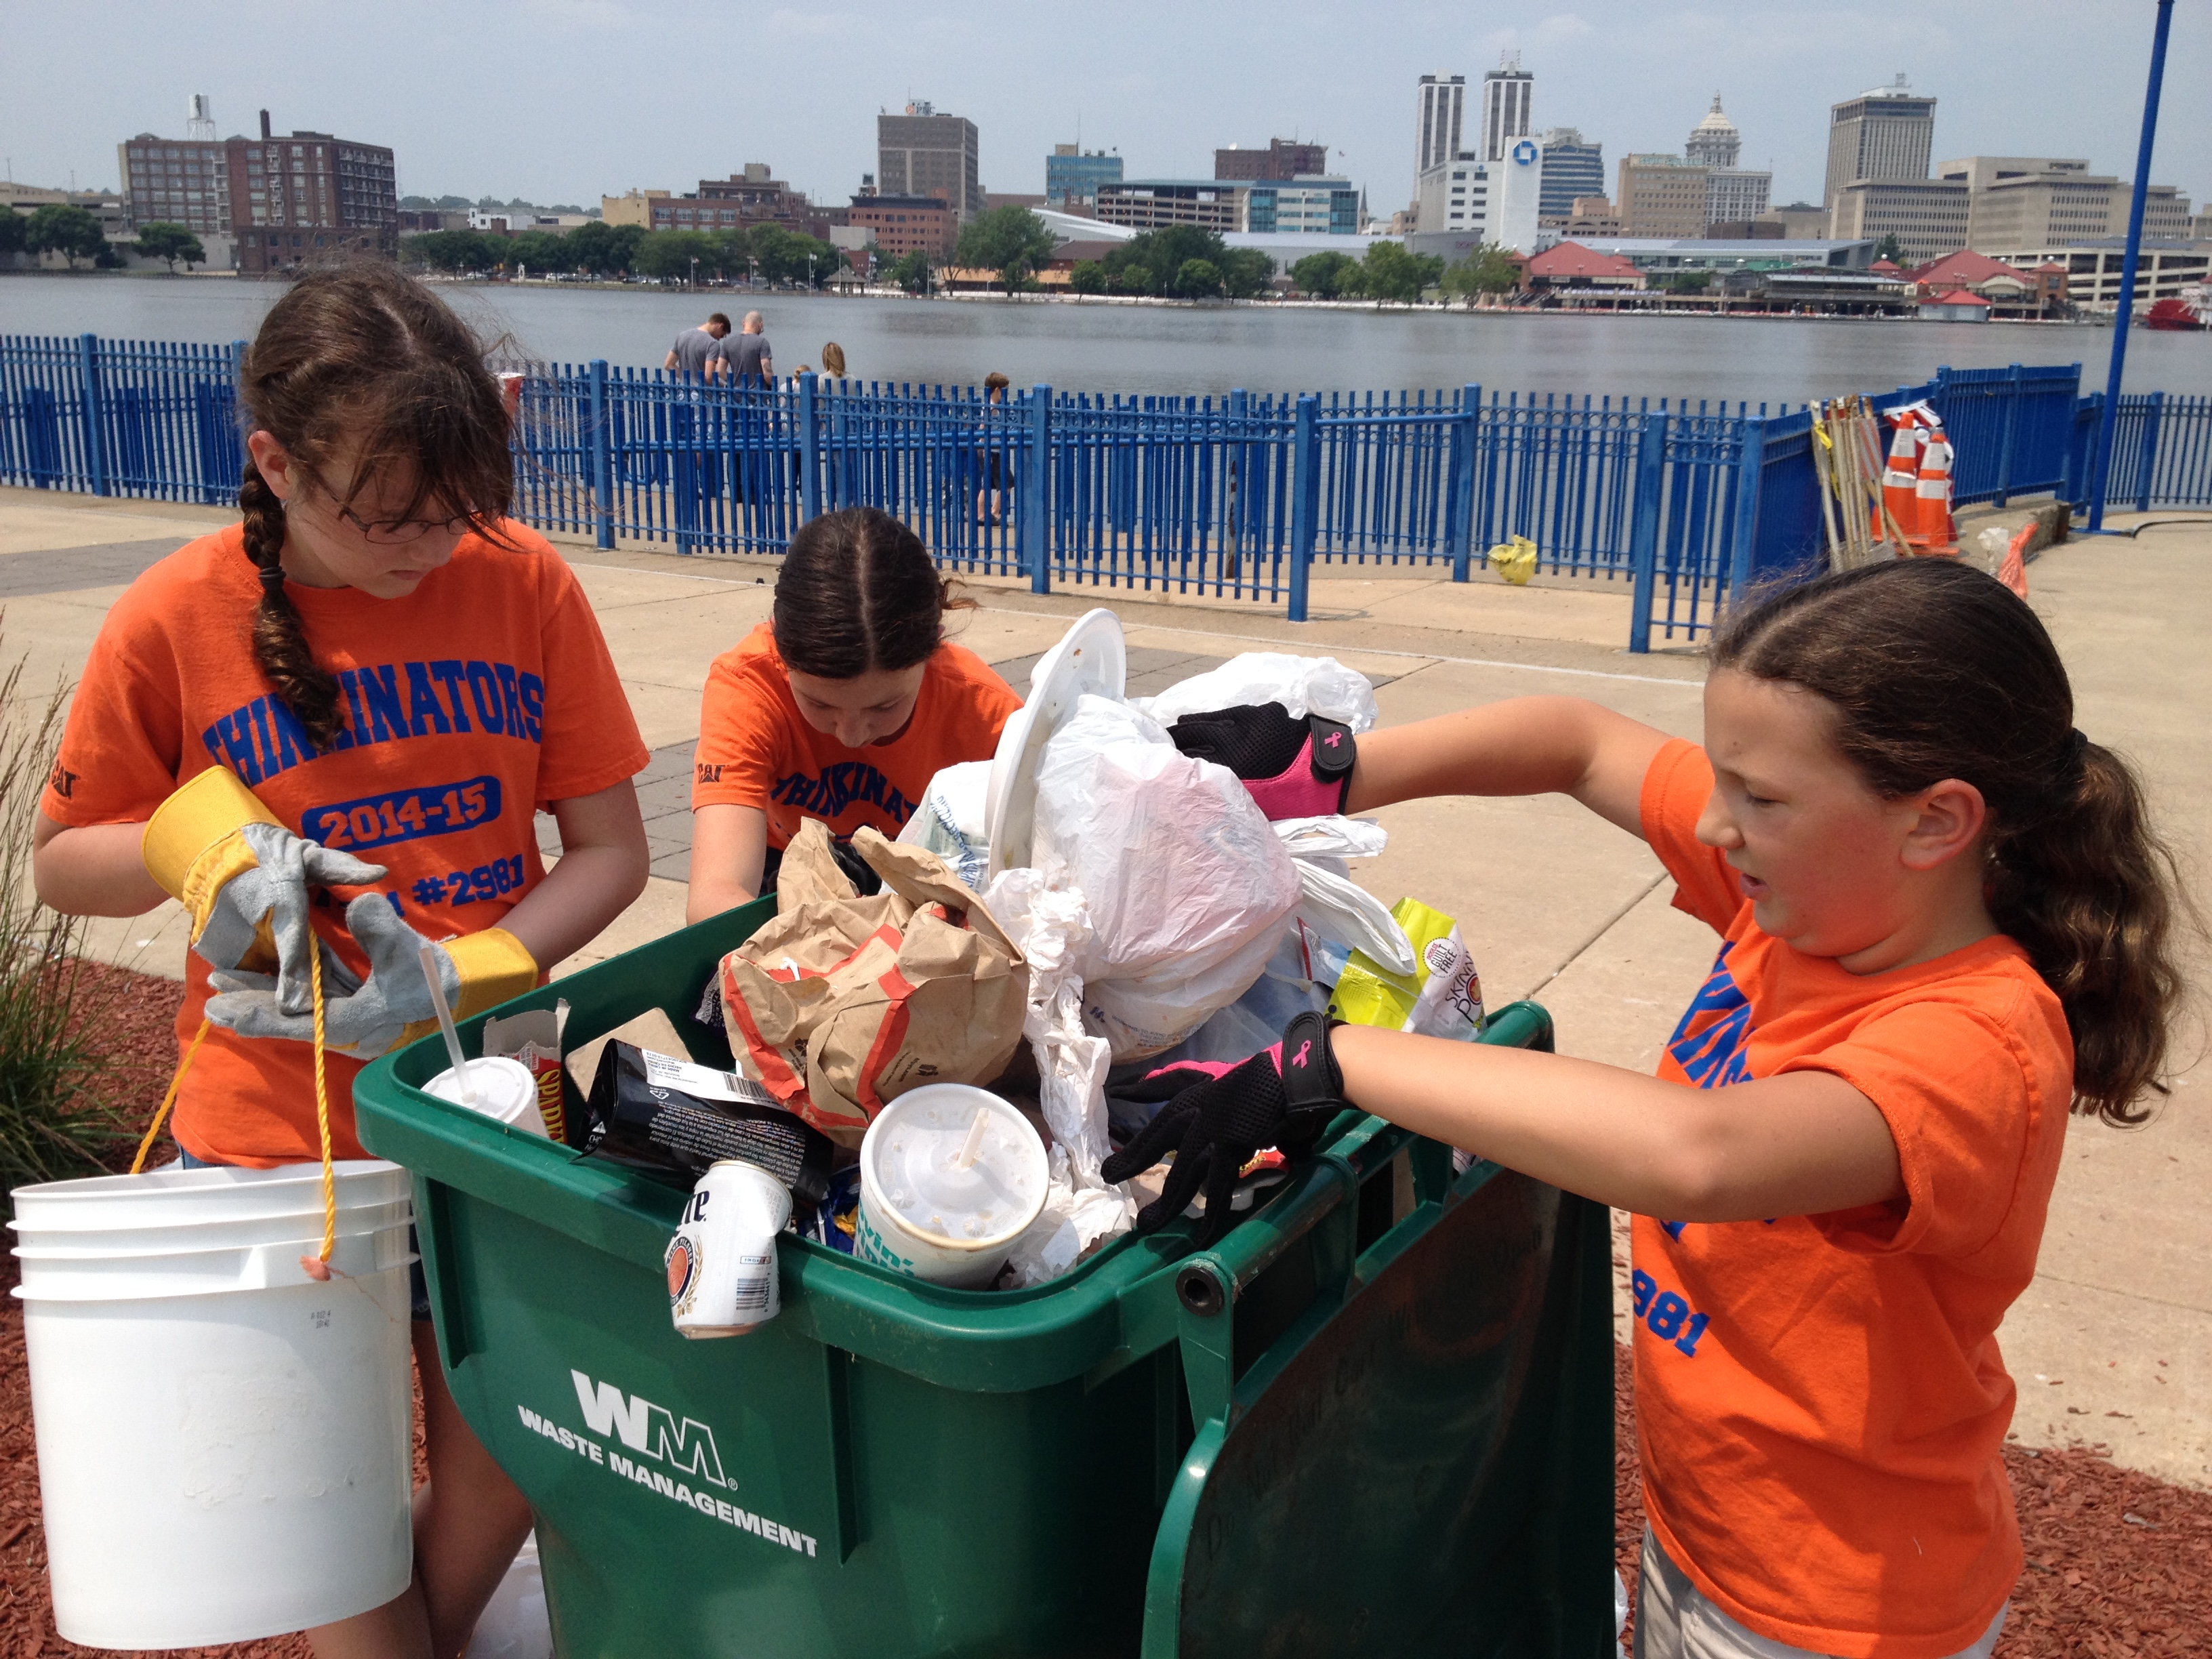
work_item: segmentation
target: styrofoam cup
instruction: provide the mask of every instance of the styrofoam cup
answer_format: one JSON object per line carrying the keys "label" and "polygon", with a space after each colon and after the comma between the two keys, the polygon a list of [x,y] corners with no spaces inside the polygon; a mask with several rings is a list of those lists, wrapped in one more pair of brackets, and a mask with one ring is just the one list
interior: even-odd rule
{"label": "styrofoam cup", "polygon": [[510,1127],[544,1138],[548,1134],[539,1106],[537,1079],[528,1067],[513,1057],[495,1056],[467,1061],[466,1081],[474,1096],[473,1101],[463,1101],[461,1078],[450,1067],[421,1085],[425,1092],[483,1114]]}
{"label": "styrofoam cup", "polygon": [[699,1178],[665,1256],[672,1324],[686,1339],[742,1335],[775,1318],[780,1310],[776,1239],[791,1217],[790,1191],[769,1172],[739,1159],[718,1160]]}
{"label": "styrofoam cup", "polygon": [[[854,1249],[860,1258],[907,1276],[954,1288],[984,1288],[996,1278],[1015,1242],[1040,1213],[1048,1191],[1046,1150],[1033,1125],[1008,1103],[987,1091],[965,1085],[939,1084],[912,1090],[889,1101],[869,1126],[860,1152],[861,1185]],[[975,1164],[963,1169],[957,1163],[979,1111],[988,1118]]]}

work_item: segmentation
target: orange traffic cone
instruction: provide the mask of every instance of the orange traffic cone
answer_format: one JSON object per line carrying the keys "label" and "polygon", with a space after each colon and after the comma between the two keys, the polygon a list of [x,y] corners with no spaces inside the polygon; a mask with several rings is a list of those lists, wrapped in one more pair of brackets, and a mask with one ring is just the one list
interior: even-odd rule
{"label": "orange traffic cone", "polygon": [[1955,552],[1955,532],[1951,513],[1953,451],[1940,426],[1931,429],[1921,454],[1916,485],[1915,517],[1905,525],[1918,550],[1936,554]]}
{"label": "orange traffic cone", "polygon": [[[1873,533],[1877,541],[1894,540],[1892,530],[1909,538],[1913,535],[1919,520],[1918,489],[1921,445],[1924,437],[1917,417],[1910,410],[1893,414],[1896,428],[1882,481],[1883,510],[1874,515]],[[1910,550],[1901,546],[1897,550],[1900,556]]]}

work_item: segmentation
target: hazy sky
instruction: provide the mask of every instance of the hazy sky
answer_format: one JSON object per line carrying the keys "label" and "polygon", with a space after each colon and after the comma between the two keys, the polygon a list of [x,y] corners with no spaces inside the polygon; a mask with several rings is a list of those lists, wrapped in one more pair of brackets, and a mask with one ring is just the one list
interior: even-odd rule
{"label": "hazy sky", "polygon": [[[872,116],[915,96],[976,121],[988,189],[1036,192],[1054,142],[1119,149],[1131,175],[1210,175],[1212,148],[1292,136],[1326,138],[1334,163],[1384,212],[1412,196],[1414,83],[1422,72],[1480,75],[1510,49],[1534,74],[1536,126],[1573,125],[1604,145],[1607,171],[1626,150],[1677,150],[1717,88],[1745,137],[1742,166],[1774,168],[1776,201],[1820,197],[1828,104],[1907,73],[1915,89],[1937,95],[1936,160],[1976,153],[2081,155],[2099,172],[2131,177],[2154,9],[2149,0],[1944,0],[1941,5],[1658,3],[1590,0],[1570,9],[1425,4],[1207,3],[833,0],[819,7],[659,0],[292,1],[9,0],[0,12],[0,149],[15,180],[115,186],[115,143],[142,131],[180,137],[189,93],[210,94],[222,134],[252,131],[264,105],[280,131],[307,127],[393,147],[402,192],[590,202],[634,185],[685,191],[757,160],[822,200],[842,199],[874,165]],[[2212,78],[2212,0],[2179,0],[2154,176],[2203,203],[2212,192],[2212,127],[2201,112]]]}

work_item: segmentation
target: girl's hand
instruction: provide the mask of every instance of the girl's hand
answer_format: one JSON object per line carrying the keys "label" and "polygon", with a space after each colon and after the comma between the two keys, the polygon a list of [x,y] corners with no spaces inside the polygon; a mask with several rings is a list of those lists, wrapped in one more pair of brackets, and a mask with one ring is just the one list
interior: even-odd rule
{"label": "girl's hand", "polygon": [[1169,736],[1182,754],[1224,765],[1242,781],[1270,821],[1340,813],[1357,757],[1356,740],[1348,726],[1316,715],[1294,719],[1282,703],[1272,702],[1187,714],[1169,729]]}
{"label": "girl's hand", "polygon": [[1198,1248],[1207,1248],[1227,1231],[1233,1218],[1232,1196],[1239,1171],[1259,1150],[1273,1146],[1295,1158],[1309,1151],[1331,1119],[1346,1106],[1343,1083],[1330,1050],[1328,1020],[1316,1012],[1294,1017],[1280,1042],[1241,1063],[1193,1062],[1158,1069],[1125,1094],[1137,1099],[1167,1099],[1169,1103],[1126,1148],[1103,1162],[1101,1176],[1109,1182],[1122,1182],[1148,1169],[1172,1149],[1176,1159],[1161,1195],[1139,1212],[1139,1231],[1155,1231],[1179,1217],[1205,1184],[1206,1211]]}

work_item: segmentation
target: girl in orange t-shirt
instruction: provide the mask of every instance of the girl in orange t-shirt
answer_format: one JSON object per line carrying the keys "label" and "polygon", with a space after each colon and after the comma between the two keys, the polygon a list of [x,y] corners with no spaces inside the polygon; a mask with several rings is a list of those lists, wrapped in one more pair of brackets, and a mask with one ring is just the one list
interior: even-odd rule
{"label": "girl in orange t-shirt", "polygon": [[1718,956],[1652,1077],[1553,1054],[1471,1046],[1301,1016],[1279,1047],[1233,1067],[1168,1069],[1145,1092],[1171,1103],[1105,1170],[1123,1180],[1180,1144],[1169,1187],[1138,1224],[1164,1225],[1205,1182],[1211,1217],[1255,1148],[1304,1145],[1344,1102],[1632,1214],[1636,1399],[1647,1518],[1636,1650],[1641,1659],[1936,1659],[1992,1651],[2023,1556],[2001,1449],[2014,1401],[1995,1332],[2032,1277],[2070,1109],[2133,1124],[2166,1066],[2168,1019],[2179,999],[2173,871],[2128,765],[2074,728],[2074,699],[2056,648],[2033,611],[1997,581],[1954,562],[1917,560],[1858,568],[1791,587],[1731,620],[1713,643],[1702,750],[1594,704],[1565,697],[1516,700],[1363,736],[1347,768],[1341,730],[1253,708],[1188,717],[1173,731],[1180,747],[1230,763],[1273,816],[1371,809],[1419,796],[1564,793],[1650,845],[1678,883],[1675,904],[1722,935]]}
{"label": "girl in orange t-shirt", "polygon": [[793,538],[777,580],[772,619],[714,661],[703,696],[692,800],[695,817],[686,920],[696,922],[772,890],[782,852],[805,818],[823,819],[839,844],[840,860],[864,891],[874,891],[876,878],[842,844],[864,823],[895,838],[913,815],[932,776],[947,765],[991,758],[1004,725],[1023,701],[975,654],[945,639],[943,612],[974,605],[956,597],[909,528],[875,508],[846,508],[811,520]]}
{"label": "girl in orange t-shirt", "polygon": [[[188,1164],[276,1165],[319,1157],[309,980],[319,952],[327,1000],[327,1091],[334,1154],[359,1158],[349,1087],[362,1063],[423,1030],[433,1016],[419,951],[431,947],[448,998],[465,1016],[517,994],[593,937],[643,889],[648,854],[631,778],[647,759],[599,631],[574,575],[542,538],[504,517],[513,490],[507,410],[469,331],[439,300],[388,266],[367,264],[302,278],[271,308],[244,362],[240,395],[251,422],[239,525],[191,543],[152,567],[109,611],[79,685],[35,831],[34,877],[41,899],[64,913],[131,916],[180,896],[192,924],[179,1044],[213,1021],[179,1087],[173,1126]],[[422,1387],[430,1482],[415,1499],[415,1583],[386,1606],[307,1632],[318,1654],[419,1658],[459,1653],[532,1523],[526,1503],[472,1436],[450,1396],[419,1282],[412,1339]],[[532,819],[542,805],[558,819],[564,855],[550,874],[539,859]]]}

